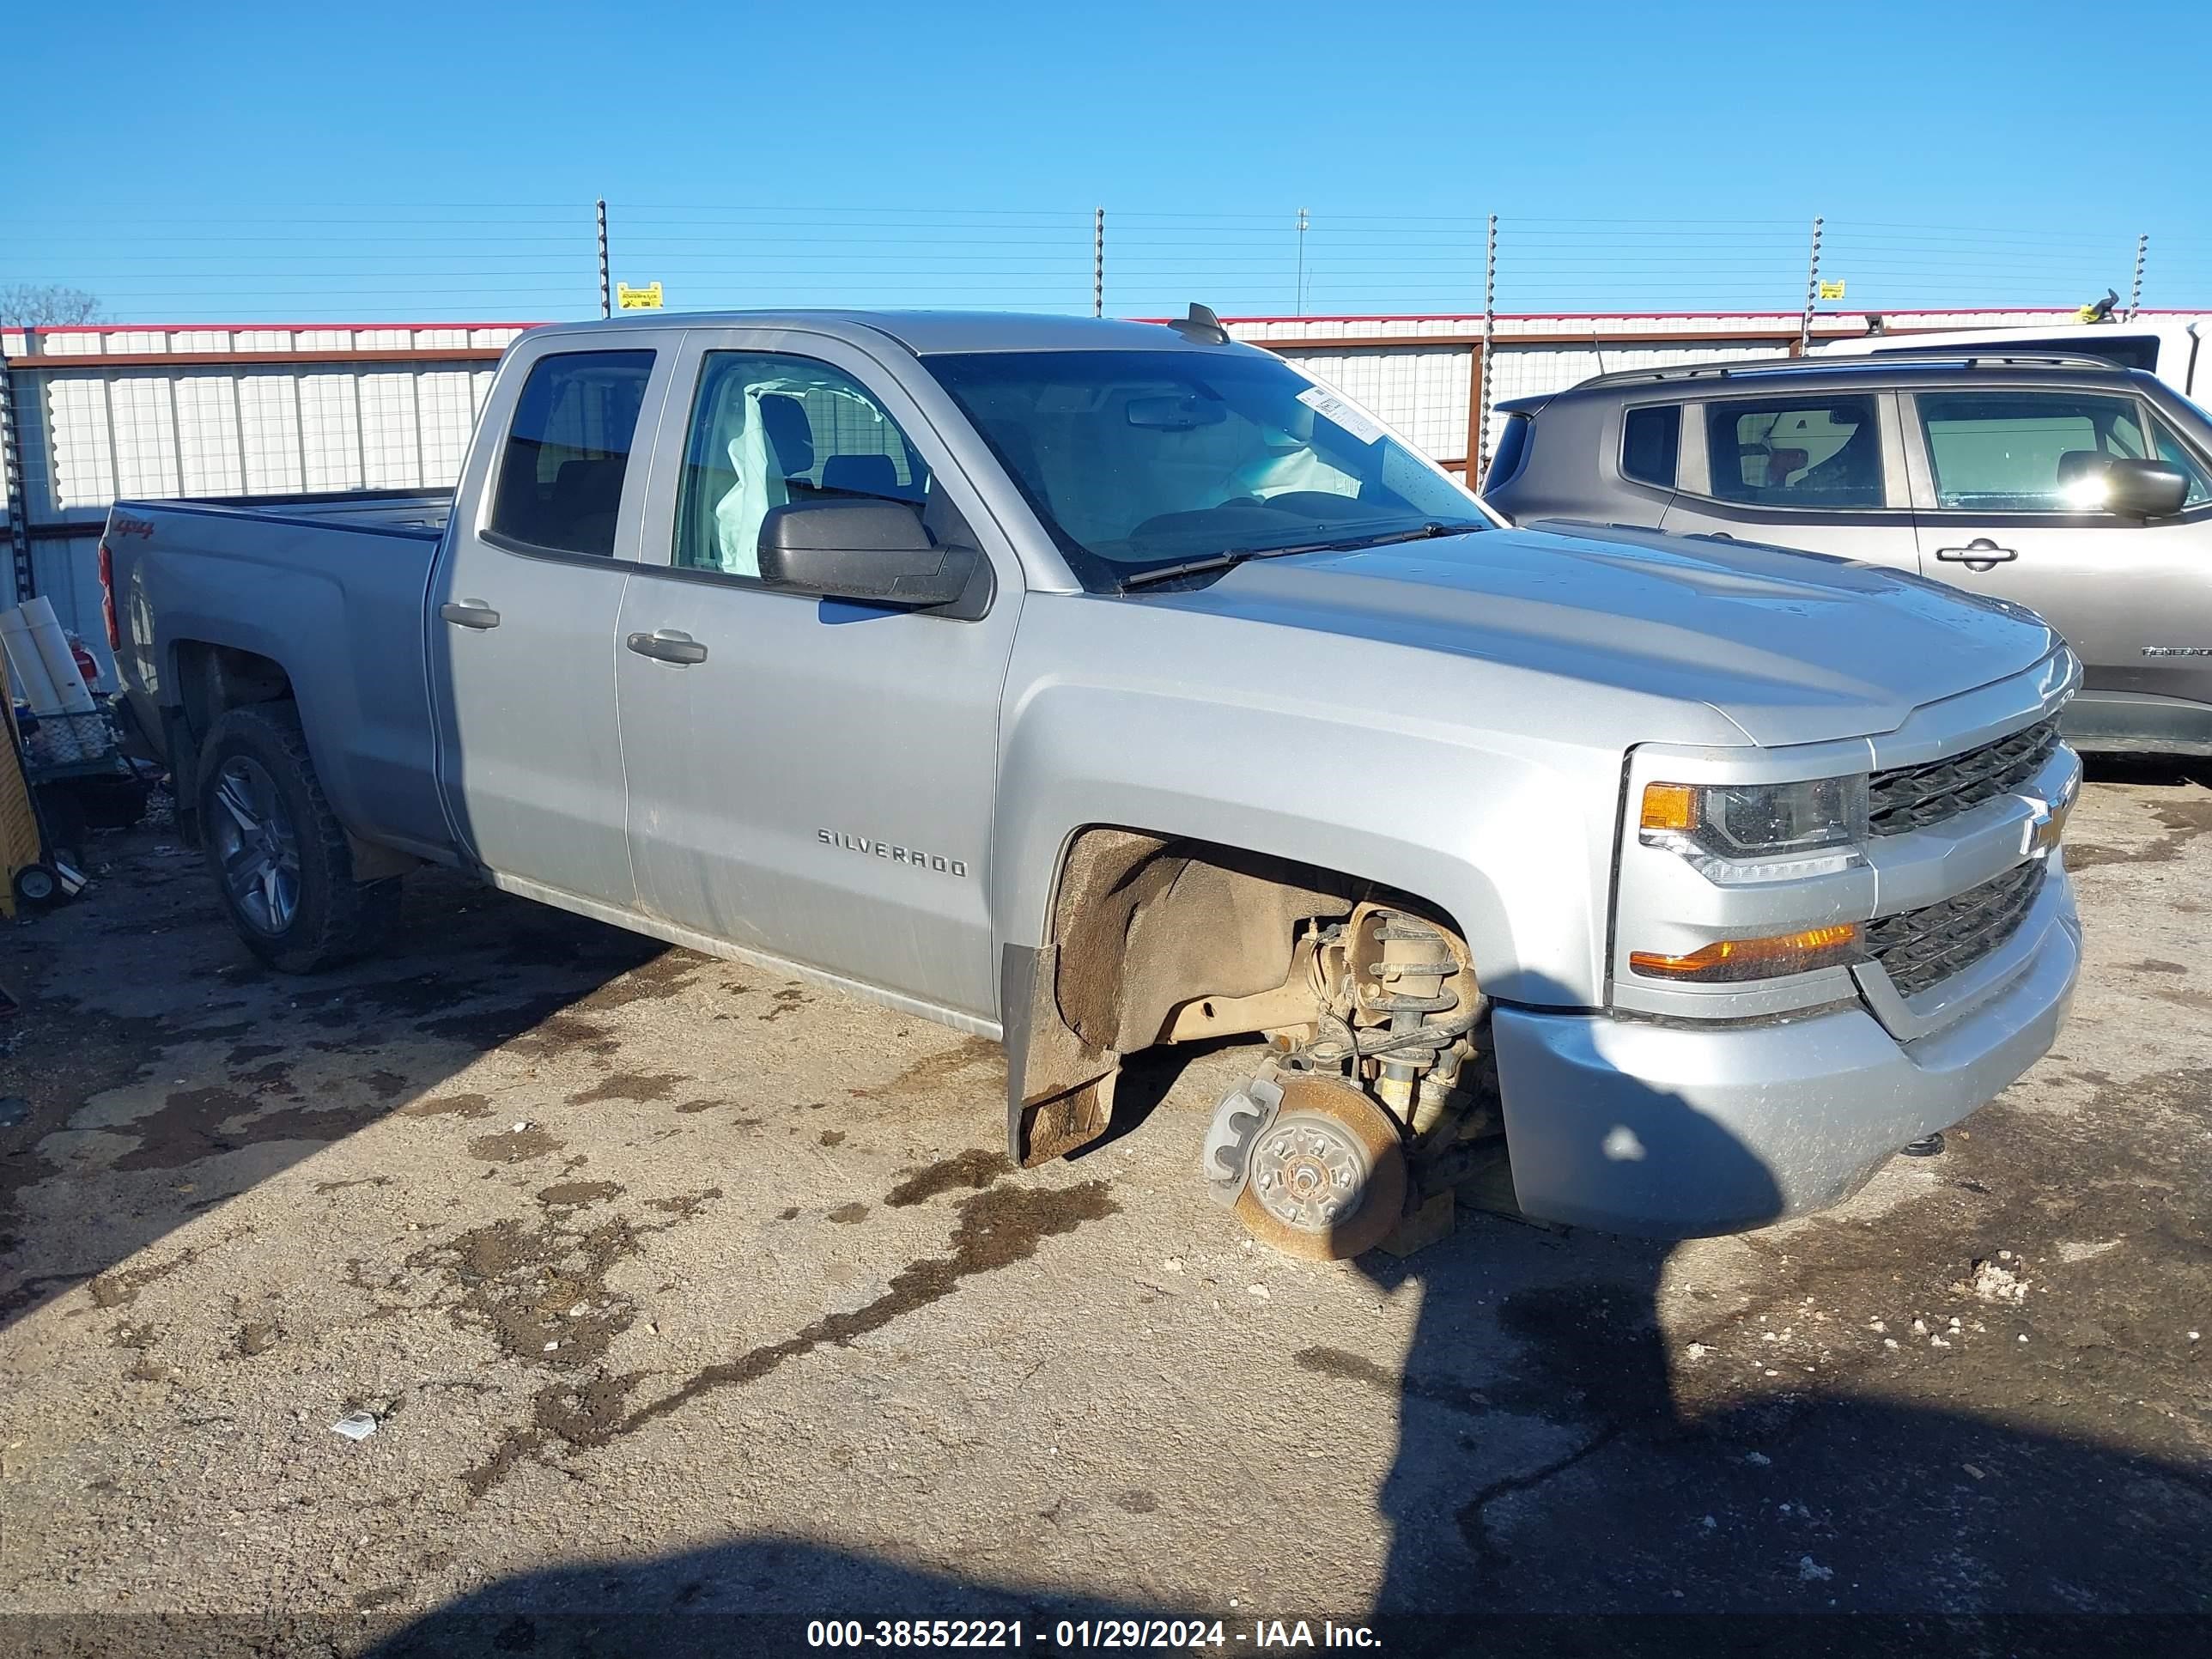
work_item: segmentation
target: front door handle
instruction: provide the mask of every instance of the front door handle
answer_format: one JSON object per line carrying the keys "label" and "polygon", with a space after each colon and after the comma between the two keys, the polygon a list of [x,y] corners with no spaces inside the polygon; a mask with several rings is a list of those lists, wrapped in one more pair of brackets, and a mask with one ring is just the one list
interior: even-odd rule
{"label": "front door handle", "polygon": [[1943,562],[1963,562],[1974,570],[1986,570],[1997,563],[2012,561],[2017,557],[2015,550],[2000,546],[1985,538],[1978,538],[1966,546],[1936,549],[1936,557]]}
{"label": "front door handle", "polygon": [[501,619],[499,612],[479,601],[471,599],[442,604],[440,610],[441,618],[452,624],[480,630],[498,627]]}
{"label": "front door handle", "polygon": [[678,665],[691,665],[704,661],[708,654],[707,647],[678,630],[663,629],[652,634],[631,633],[627,637],[627,647],[633,653],[658,660]]}

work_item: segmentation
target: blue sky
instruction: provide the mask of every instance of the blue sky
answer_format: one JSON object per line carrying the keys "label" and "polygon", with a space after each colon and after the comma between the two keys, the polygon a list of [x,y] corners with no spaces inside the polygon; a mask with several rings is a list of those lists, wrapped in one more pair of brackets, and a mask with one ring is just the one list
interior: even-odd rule
{"label": "blue sky", "polygon": [[[94,289],[118,319],[568,316],[596,308],[591,201],[611,199],[617,279],[666,282],[672,304],[965,301],[1089,308],[1091,207],[1108,208],[1108,310],[1139,315],[1202,297],[1225,312],[1479,309],[1482,215],[1501,215],[1500,303],[1509,308],[1789,308],[1802,300],[1810,217],[1825,215],[1824,273],[1849,281],[1847,310],[1929,303],[2073,303],[2128,283],[2137,232],[2151,234],[2146,304],[2212,306],[2203,114],[2162,66],[2212,62],[2212,8],[2014,5],[1284,4],[1267,8],[650,4],[184,8],[122,0],[95,10],[36,7],[10,25],[12,162],[0,182],[0,281],[59,281]],[[1294,215],[1310,210],[1302,279]]]}

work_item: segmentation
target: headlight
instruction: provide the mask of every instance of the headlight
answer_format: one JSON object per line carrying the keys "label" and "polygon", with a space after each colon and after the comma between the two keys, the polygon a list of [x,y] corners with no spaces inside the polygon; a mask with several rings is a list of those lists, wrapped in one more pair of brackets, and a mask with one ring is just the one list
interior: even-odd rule
{"label": "headlight", "polygon": [[1643,844],[1677,853],[1717,884],[1739,884],[1832,873],[1864,862],[1857,844],[1867,831],[1867,780],[1859,775],[1779,784],[1698,786],[1656,781],[1645,787],[1641,805],[1638,836]]}

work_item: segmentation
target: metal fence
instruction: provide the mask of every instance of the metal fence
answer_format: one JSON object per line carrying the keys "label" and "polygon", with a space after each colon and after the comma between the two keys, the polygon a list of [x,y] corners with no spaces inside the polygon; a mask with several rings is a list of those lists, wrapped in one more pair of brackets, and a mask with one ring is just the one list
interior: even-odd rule
{"label": "metal fence", "polygon": [[623,287],[659,283],[670,306],[685,309],[788,305],[984,307],[1154,316],[1201,301],[1224,315],[1474,314],[1492,305],[1504,313],[1947,309],[2005,306],[2075,306],[2113,289],[2123,305],[2212,306],[2212,240],[2192,216],[2162,224],[1920,225],[1845,216],[1716,219],[1407,214],[1314,206],[1177,212],[1104,201],[1017,208],[772,206],[620,201],[297,205],[280,213],[201,204],[82,204],[68,211],[0,222],[0,285],[57,283],[98,295],[109,314],[183,322],[270,315],[294,321],[495,316],[549,319],[592,314]]}
{"label": "metal fence", "polygon": [[[923,304],[1163,317],[1195,301],[1373,409],[1445,466],[1478,472],[1498,423],[1490,404],[1613,368],[1769,355],[1820,337],[1863,332],[1871,312],[1895,328],[1965,327],[2062,318],[2112,289],[2121,307],[2212,301],[2212,244],[2186,229],[1923,227],[1839,219],[1692,221],[1278,211],[1125,211],[1110,204],[1054,210],[756,207],[615,203],[299,207],[284,215],[86,205],[70,217],[9,222],[0,260],[0,287],[52,283],[88,290],[110,313],[168,321],[0,331],[0,460],[7,470],[9,554],[0,602],[38,591],[89,638],[99,623],[90,548],[112,498],[450,485],[499,350],[531,321],[597,314],[653,283],[672,308]],[[243,314],[285,318],[270,325],[215,321]],[[455,313],[510,320],[453,324]]]}

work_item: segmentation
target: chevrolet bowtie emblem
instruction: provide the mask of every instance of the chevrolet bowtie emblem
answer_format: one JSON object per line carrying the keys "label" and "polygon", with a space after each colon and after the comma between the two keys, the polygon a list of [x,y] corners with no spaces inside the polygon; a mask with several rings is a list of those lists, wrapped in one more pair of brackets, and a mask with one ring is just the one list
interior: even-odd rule
{"label": "chevrolet bowtie emblem", "polygon": [[2066,820],[2075,802],[2071,794],[2058,803],[2046,803],[2040,800],[2031,801],[2032,813],[2027,825],[2022,852],[2031,858],[2046,858],[2061,842]]}

